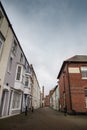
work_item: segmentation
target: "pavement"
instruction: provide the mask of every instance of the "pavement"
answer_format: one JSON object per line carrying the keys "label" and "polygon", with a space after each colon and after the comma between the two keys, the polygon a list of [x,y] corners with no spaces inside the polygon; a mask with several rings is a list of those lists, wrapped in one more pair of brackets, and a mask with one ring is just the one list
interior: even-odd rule
{"label": "pavement", "polygon": [[35,112],[29,112],[27,116],[26,117],[24,113],[22,114],[11,117],[6,118],[2,119],[0,119],[0,130],[87,130],[87,116],[76,116],[78,115],[73,116],[69,115],[65,116],[64,115],[63,113],[56,111],[53,110],[47,107],[43,108],[42,108],[35,110],[33,111]]}

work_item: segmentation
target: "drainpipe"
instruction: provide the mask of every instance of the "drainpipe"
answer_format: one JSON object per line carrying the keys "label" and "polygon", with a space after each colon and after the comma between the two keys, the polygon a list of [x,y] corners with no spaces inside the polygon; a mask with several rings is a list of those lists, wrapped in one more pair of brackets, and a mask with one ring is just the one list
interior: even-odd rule
{"label": "drainpipe", "polygon": [[64,109],[66,106],[66,96],[65,83],[65,76],[66,72],[64,70],[63,74],[63,78],[64,90],[64,94],[63,92],[64,96]]}
{"label": "drainpipe", "polygon": [[67,70],[68,82],[69,93],[70,103],[70,109],[72,112],[72,102],[71,95],[70,82],[70,78],[68,68],[68,64],[70,63],[67,63]]}

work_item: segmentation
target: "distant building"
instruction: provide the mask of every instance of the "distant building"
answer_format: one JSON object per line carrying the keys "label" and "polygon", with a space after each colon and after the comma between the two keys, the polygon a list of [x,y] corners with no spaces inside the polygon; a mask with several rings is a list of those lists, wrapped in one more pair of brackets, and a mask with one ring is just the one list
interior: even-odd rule
{"label": "distant building", "polygon": [[45,98],[45,107],[49,107],[50,105],[50,100],[49,95],[46,95]]}
{"label": "distant building", "polygon": [[50,107],[53,108],[53,99],[52,95],[54,91],[53,88],[52,91],[51,89],[49,93],[50,103]]}
{"label": "distant building", "polygon": [[50,107],[54,109],[55,110],[59,110],[59,87],[60,86],[56,85],[53,90],[50,91]]}
{"label": "distant building", "polygon": [[87,56],[85,55],[77,55],[75,56],[74,56],[68,59],[63,62],[62,66],[58,75],[59,82],[60,94],[60,110],[63,111],[64,111],[65,108],[67,108],[67,112],[71,114],[72,113],[87,113]]}
{"label": "distant building", "polygon": [[42,106],[43,108],[45,104],[44,103],[44,86],[42,86]]}
{"label": "distant building", "polygon": [[42,100],[40,99],[41,97],[40,93],[41,94],[39,83],[37,79],[37,77],[33,67],[33,65],[30,65],[31,72],[32,76],[32,81],[31,79],[32,83],[31,81],[32,86],[31,91],[32,105],[34,109],[36,109],[40,107],[41,105],[40,101]]}

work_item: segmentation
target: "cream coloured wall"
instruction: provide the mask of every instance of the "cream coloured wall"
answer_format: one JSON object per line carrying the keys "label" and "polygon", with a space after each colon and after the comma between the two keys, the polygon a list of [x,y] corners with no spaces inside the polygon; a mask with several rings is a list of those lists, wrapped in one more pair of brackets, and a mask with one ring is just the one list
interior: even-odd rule
{"label": "cream coloured wall", "polygon": [[[2,52],[2,55],[0,61],[0,73],[1,84],[2,86],[3,82],[6,71],[8,60],[8,59],[10,52],[13,39],[13,35],[11,30],[9,27],[8,31],[6,40],[5,40]],[[0,31],[2,32],[2,30]],[[2,33],[2,34],[3,34],[4,33]]]}
{"label": "cream coloured wall", "polygon": [[[5,39],[5,40],[3,44],[2,52],[0,58],[0,95],[2,95],[3,84],[6,71],[8,60],[9,55],[11,47],[11,46],[13,39],[13,34],[11,28],[9,26],[7,21],[5,17],[3,17],[3,19],[0,25],[0,31],[4,37]],[[1,98],[0,96],[0,100],[1,102]]]}

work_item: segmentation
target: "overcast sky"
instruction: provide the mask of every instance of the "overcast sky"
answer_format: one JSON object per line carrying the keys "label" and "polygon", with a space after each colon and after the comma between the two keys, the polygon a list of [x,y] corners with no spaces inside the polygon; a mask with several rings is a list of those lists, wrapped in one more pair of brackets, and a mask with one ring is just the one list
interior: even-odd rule
{"label": "overcast sky", "polygon": [[26,56],[30,64],[32,63],[34,67],[40,86],[40,87],[45,86],[45,94],[48,94],[49,90],[53,88],[57,83],[57,76],[64,60],[71,57],[75,55],[87,55],[87,0],[1,0],[7,14],[15,32],[18,38]]}

